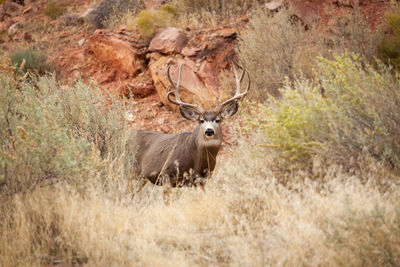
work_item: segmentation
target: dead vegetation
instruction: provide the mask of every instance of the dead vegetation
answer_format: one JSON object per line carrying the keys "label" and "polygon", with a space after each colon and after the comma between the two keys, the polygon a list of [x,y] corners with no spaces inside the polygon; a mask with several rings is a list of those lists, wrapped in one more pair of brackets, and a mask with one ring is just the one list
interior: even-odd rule
{"label": "dead vegetation", "polygon": [[[251,110],[242,116],[249,125],[235,124],[237,146],[218,159],[214,177],[207,183],[205,192],[191,188],[174,188],[171,206],[165,206],[162,200],[162,188],[147,185],[138,195],[134,193],[141,181],[132,180],[134,150],[131,146],[134,135],[124,117],[133,111],[132,102],[117,100],[107,95],[107,102],[95,85],[81,82],[62,86],[51,76],[17,75],[6,59],[2,58],[0,66],[0,249],[0,266],[87,265],[199,266],[220,265],[249,266],[296,266],[300,265],[325,266],[361,265],[370,266],[395,266],[400,260],[400,234],[399,153],[400,89],[399,75],[392,68],[371,60],[375,51],[371,40],[366,48],[364,29],[338,31],[321,45],[299,24],[293,22],[285,10],[272,14],[257,10],[251,17],[246,29],[240,32],[238,58],[249,71],[253,81]],[[360,53],[343,53],[349,45]],[[261,36],[257,33],[267,31],[271,34]],[[356,26],[350,23],[338,27]]]}

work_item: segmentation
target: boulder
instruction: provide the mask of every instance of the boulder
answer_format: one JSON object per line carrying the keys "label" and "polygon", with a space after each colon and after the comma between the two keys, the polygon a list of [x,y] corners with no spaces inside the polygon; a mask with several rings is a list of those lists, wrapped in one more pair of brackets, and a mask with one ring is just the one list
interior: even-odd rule
{"label": "boulder", "polygon": [[271,2],[265,3],[265,7],[270,10],[275,10],[279,9],[282,5],[282,0],[272,0]]}
{"label": "boulder", "polygon": [[132,93],[136,96],[146,96],[154,91],[154,85],[152,84],[150,72],[146,73],[145,59],[146,47],[136,39],[126,36],[103,31],[86,38],[82,38],[79,42],[72,46],[66,48],[58,53],[55,57],[56,65],[63,71],[59,73],[64,79],[73,81],[80,77],[84,80],[94,80],[103,88],[115,95],[124,96],[128,96]]}
{"label": "boulder", "polygon": [[[195,64],[191,64],[191,62],[187,62],[183,67],[179,92],[182,100],[191,103],[198,103],[205,108],[211,108],[214,104],[216,94],[214,90],[207,88],[200,79],[193,68]],[[185,62],[185,60],[153,55],[150,64],[150,69],[156,90],[163,104],[170,106],[174,109],[178,108],[177,106],[169,102],[166,94],[167,90],[173,90],[167,77],[167,66],[171,64],[170,72],[172,80],[176,83],[178,76],[178,68],[181,63]]]}
{"label": "boulder", "polygon": [[135,76],[139,69],[139,67],[137,64],[137,50],[128,42],[120,39],[115,36],[109,36],[98,34],[99,35],[94,35],[87,39],[87,41],[90,53],[93,53],[97,60],[105,64],[112,69],[116,69],[121,72],[127,77],[131,77]]}
{"label": "boulder", "polygon": [[21,25],[17,22],[13,24],[9,27],[7,32],[9,36],[13,36],[14,35],[21,29]]}
{"label": "boulder", "polygon": [[363,2],[363,0],[333,0],[332,2],[337,5],[343,7],[343,6],[346,7],[353,7],[359,5],[361,5]]}
{"label": "boulder", "polygon": [[180,29],[172,27],[168,27],[158,32],[153,38],[150,43],[149,48],[149,52],[159,52],[165,54],[180,53],[182,49],[186,44],[188,39],[185,34]]}
{"label": "boulder", "polygon": [[132,95],[135,97],[139,97],[141,98],[146,97],[154,92],[155,90],[154,84],[152,79],[150,70],[144,71],[146,72],[141,73],[131,81],[127,81],[126,84],[121,86],[118,91],[121,96],[129,97]]}
{"label": "boulder", "polygon": [[6,32],[10,27],[13,23],[10,21],[3,21],[1,22],[0,23],[0,32]]}
{"label": "boulder", "polygon": [[197,52],[198,52],[202,49],[201,48],[189,47],[185,47],[181,50],[181,54],[184,56],[188,57],[195,56]]}
{"label": "boulder", "polygon": [[5,1],[7,2],[3,2],[0,6],[0,21],[4,21],[7,17],[12,17],[20,13],[23,8],[23,6],[13,2],[11,2]]}

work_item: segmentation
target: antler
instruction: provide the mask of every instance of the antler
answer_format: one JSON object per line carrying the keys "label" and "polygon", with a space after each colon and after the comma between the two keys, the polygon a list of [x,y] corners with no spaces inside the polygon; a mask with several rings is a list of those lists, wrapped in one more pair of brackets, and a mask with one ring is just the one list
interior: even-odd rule
{"label": "antler", "polygon": [[[234,73],[236,82],[236,91],[235,95],[231,98],[225,101],[218,106],[219,111],[220,110],[224,107],[230,103],[239,99],[243,97],[247,94],[251,84],[250,79],[249,73],[244,69],[239,79],[238,74],[234,63],[232,63]],[[249,82],[247,87],[245,91],[241,93],[241,83],[244,77],[245,71],[247,74]]]}
{"label": "antler", "polygon": [[[184,63],[181,63],[179,67],[179,71],[177,84],[176,85],[174,84],[170,75],[170,69],[171,65],[168,65],[167,71],[167,75],[168,79],[172,86],[174,90],[168,91],[167,94],[167,99],[172,103],[177,105],[190,107],[196,110],[200,113],[203,113],[203,108],[197,104],[193,104],[184,102],[180,99],[179,93],[179,89],[181,78],[182,66],[183,68]],[[174,95],[176,100],[170,98],[171,94],[173,94]]]}

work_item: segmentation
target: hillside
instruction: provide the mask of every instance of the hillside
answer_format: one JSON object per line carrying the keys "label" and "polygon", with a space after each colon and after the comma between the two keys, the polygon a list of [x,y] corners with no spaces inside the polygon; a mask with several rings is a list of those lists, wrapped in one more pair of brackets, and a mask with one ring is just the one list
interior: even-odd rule
{"label": "hillside", "polygon": [[[397,266],[400,261],[400,192],[399,188],[400,152],[400,49],[400,9],[396,1],[358,0],[217,1],[157,0],[0,0],[0,89],[0,266],[86,265],[93,266],[300,266]],[[223,141],[214,172],[204,187],[173,187],[170,202],[163,200],[164,188],[136,178],[136,130],[142,129],[171,134],[191,131],[199,122],[184,119],[192,116],[167,100],[167,90],[172,89],[166,72],[169,65],[173,81],[178,79],[178,66],[183,66],[180,95],[183,100],[211,110],[235,94],[234,64],[247,71],[241,87],[251,84],[248,94],[239,101],[238,113],[222,122]]]}

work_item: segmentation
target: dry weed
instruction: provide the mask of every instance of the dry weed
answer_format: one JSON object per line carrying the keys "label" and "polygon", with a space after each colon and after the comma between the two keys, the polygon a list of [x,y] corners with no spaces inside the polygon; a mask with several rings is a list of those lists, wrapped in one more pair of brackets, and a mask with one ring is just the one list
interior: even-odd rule
{"label": "dry weed", "polygon": [[160,188],[149,185],[132,200],[129,194],[121,194],[116,185],[106,193],[96,181],[84,195],[76,193],[75,189],[64,185],[48,188],[41,188],[29,195],[17,195],[1,204],[2,214],[0,221],[0,253],[3,266],[52,264],[56,262],[102,266],[117,265],[164,266],[213,265],[258,266],[272,265],[281,266],[316,265],[332,266],[351,265],[389,265],[400,261],[399,238],[400,234],[399,205],[399,192],[397,188],[391,187],[382,192],[372,183],[361,184],[357,178],[341,175],[327,176],[325,186],[306,179],[302,182],[293,182],[285,187],[279,183],[268,166],[274,162],[274,154],[269,155],[255,148],[253,143],[258,141],[254,136],[249,143],[242,144],[234,157],[220,159],[215,176],[207,185],[206,192],[194,189],[175,189],[173,203],[167,207],[162,202]]}

